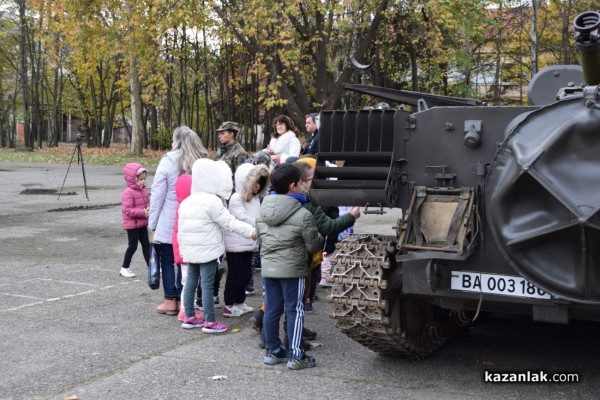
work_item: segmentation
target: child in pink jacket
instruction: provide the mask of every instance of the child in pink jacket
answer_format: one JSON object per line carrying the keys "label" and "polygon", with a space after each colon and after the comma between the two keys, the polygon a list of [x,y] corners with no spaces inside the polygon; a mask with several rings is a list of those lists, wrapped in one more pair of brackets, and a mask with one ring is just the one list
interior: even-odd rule
{"label": "child in pink jacket", "polygon": [[142,246],[143,255],[147,265],[149,262],[149,238],[148,234],[149,196],[145,184],[147,174],[147,170],[138,163],[127,163],[123,170],[124,178],[127,184],[127,187],[122,194],[121,203],[122,207],[123,227],[127,231],[128,239],[128,245],[120,272],[121,276],[129,278],[135,277],[135,274],[129,269],[132,258],[137,249],[138,240]]}
{"label": "child in pink jacket", "polygon": [[[173,245],[174,259],[175,263],[181,265],[182,277],[182,286],[185,287],[187,280],[187,265],[183,259],[180,252],[179,243],[177,238],[178,230],[178,214],[179,206],[183,200],[184,200],[191,194],[192,176],[190,175],[180,175],[175,182],[175,190],[178,203],[175,213],[175,220],[172,243]],[[185,317],[185,309],[182,302],[181,304],[178,316],[178,320],[183,322]],[[195,317],[199,320],[204,321],[204,313],[198,309],[195,309]],[[199,281],[195,284],[199,285]]]}

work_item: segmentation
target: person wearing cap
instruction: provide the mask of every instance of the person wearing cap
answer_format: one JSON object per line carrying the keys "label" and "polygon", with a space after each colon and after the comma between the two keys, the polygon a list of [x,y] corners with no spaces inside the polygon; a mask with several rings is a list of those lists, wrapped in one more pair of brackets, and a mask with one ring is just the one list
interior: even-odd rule
{"label": "person wearing cap", "polygon": [[[237,168],[247,160],[247,154],[245,150],[236,140],[237,135],[239,131],[239,127],[237,123],[232,121],[227,121],[222,123],[216,131],[217,132],[220,145],[214,160],[217,161],[221,160],[227,163],[232,172],[232,182],[235,190],[235,182],[234,178]],[[220,283],[224,272],[224,268],[219,259],[219,267],[214,279],[214,295],[215,307],[221,307],[222,305],[219,300]]]}
{"label": "person wearing cap", "polygon": [[130,269],[130,264],[133,256],[137,249],[138,241],[142,246],[143,256],[148,267],[149,261],[149,252],[150,248],[148,231],[149,201],[149,197],[145,182],[147,175],[147,171],[140,163],[127,163],[123,170],[123,174],[127,187],[122,194],[121,200],[123,221],[123,226],[127,233],[128,239],[128,246],[124,258],[120,272],[121,277],[131,278],[136,276]]}
{"label": "person wearing cap", "polygon": [[226,121],[216,130],[220,144],[215,157],[215,161],[221,160],[227,163],[232,171],[232,180],[238,167],[245,162],[247,158],[247,154],[245,150],[236,140],[237,135],[239,131],[239,128],[237,123],[230,121]]}

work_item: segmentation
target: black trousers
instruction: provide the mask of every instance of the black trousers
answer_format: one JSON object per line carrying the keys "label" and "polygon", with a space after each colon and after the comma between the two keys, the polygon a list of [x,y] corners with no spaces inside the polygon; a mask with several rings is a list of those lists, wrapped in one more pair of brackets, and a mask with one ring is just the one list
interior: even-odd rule
{"label": "black trousers", "polygon": [[137,249],[138,241],[142,246],[143,254],[147,267],[149,263],[150,251],[149,245],[150,247],[148,232],[147,227],[142,227],[144,228],[139,228],[127,230],[128,238],[128,247],[125,253],[122,268],[129,268],[130,266],[131,260]]}
{"label": "black trousers", "polygon": [[226,305],[240,304],[244,303],[246,298],[245,291],[250,281],[252,275],[251,268],[252,252],[226,252],[228,270],[226,279],[224,295],[224,301]]}
{"label": "black trousers", "polygon": [[308,299],[309,299],[309,303],[312,303],[314,299],[316,292],[316,288],[321,279],[321,264],[320,264],[316,267],[311,269],[310,286],[311,287],[306,290],[309,290],[309,294]]}

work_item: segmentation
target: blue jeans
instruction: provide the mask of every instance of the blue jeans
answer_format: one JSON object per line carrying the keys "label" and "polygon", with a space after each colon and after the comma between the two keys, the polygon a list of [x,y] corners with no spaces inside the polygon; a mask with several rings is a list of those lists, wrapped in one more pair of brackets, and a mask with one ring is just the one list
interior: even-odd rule
{"label": "blue jeans", "polygon": [[266,344],[266,348],[272,351],[276,351],[280,345],[279,332],[280,318],[285,308],[287,324],[286,328],[289,341],[288,350],[290,354],[298,357],[302,357],[304,353],[302,346],[302,334],[304,318],[304,306],[303,302],[305,287],[305,278],[264,278],[265,292],[265,311],[263,325],[263,329],[265,333]]}
{"label": "blue jeans", "polygon": [[187,317],[194,317],[194,298],[197,288],[198,277],[200,277],[200,284],[202,287],[202,301],[204,309],[205,322],[215,322],[215,318],[213,288],[215,276],[218,266],[216,259],[205,263],[196,264],[192,263],[188,263],[188,272],[185,289],[183,297],[185,312]]}
{"label": "blue jeans", "polygon": [[155,244],[160,255],[160,263],[162,275],[164,295],[165,298],[174,299],[180,299],[182,290],[181,275],[181,267],[177,264],[177,274],[175,274],[175,264],[172,244],[165,243]]}

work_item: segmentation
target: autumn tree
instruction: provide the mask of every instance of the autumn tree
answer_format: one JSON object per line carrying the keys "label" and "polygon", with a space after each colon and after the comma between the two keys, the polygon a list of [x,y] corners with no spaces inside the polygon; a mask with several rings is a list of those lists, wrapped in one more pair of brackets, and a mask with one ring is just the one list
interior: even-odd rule
{"label": "autumn tree", "polygon": [[239,2],[227,1],[215,2],[212,7],[223,22],[227,32],[235,37],[248,53],[255,55],[254,72],[263,88],[262,96],[266,108],[283,107],[299,126],[303,126],[304,115],[318,109],[339,107],[343,83],[347,82],[355,70],[350,61],[351,56],[363,61],[370,56],[369,52],[389,4],[389,0],[350,2],[346,3],[296,0],[289,2],[253,0]]}
{"label": "autumn tree", "polygon": [[17,98],[19,92],[18,71],[18,34],[19,28],[17,23],[11,14],[10,10],[5,9],[0,12],[0,147],[14,147],[15,121]]}

